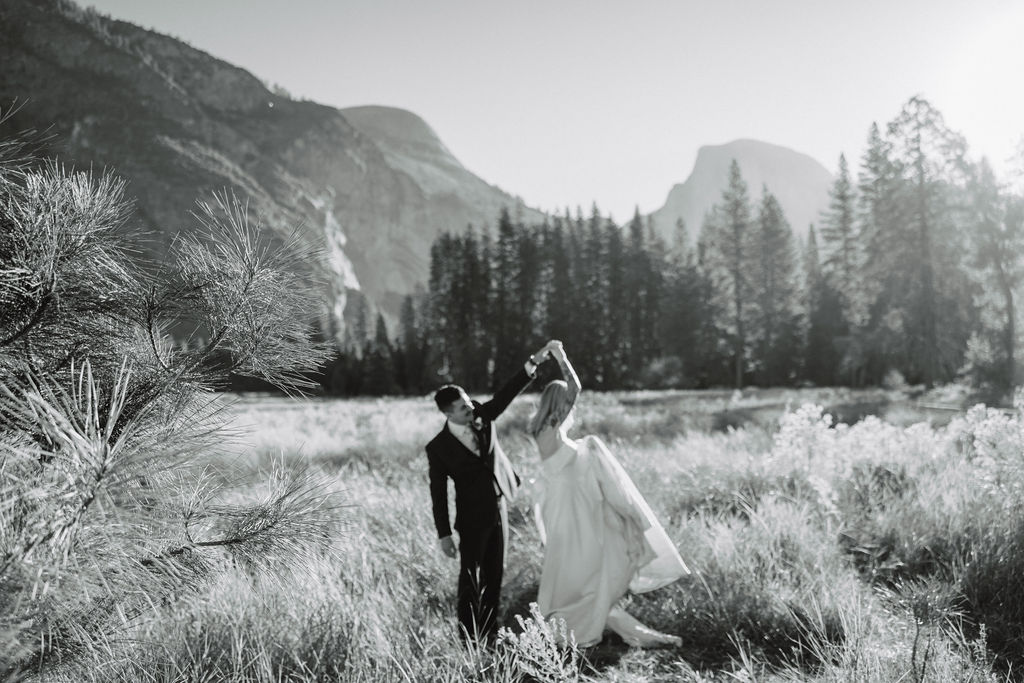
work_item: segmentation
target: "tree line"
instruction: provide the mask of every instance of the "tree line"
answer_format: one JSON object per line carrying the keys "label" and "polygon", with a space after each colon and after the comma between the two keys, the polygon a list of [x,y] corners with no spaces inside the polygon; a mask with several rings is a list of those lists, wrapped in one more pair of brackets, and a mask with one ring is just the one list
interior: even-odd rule
{"label": "tree line", "polygon": [[494,233],[472,227],[439,236],[431,248],[429,283],[403,301],[397,334],[392,338],[380,314],[372,331],[368,303],[358,297],[338,356],[324,380],[334,392],[348,394],[420,393],[449,380],[479,391],[492,390],[544,338],[563,339],[586,386],[598,389],[681,388],[799,385],[871,386],[896,381],[929,386],[962,378],[997,395],[1015,385],[1016,291],[1021,279],[1024,238],[1024,196],[998,180],[988,162],[968,159],[965,138],[948,128],[939,112],[923,98],[913,97],[887,126],[872,125],[856,172],[841,155],[827,211],[798,239],[777,198],[766,188],[749,188],[733,160],[726,189],[691,239],[691,227],[678,222],[667,241],[639,212],[624,227],[601,215],[598,207],[529,224],[503,210]]}

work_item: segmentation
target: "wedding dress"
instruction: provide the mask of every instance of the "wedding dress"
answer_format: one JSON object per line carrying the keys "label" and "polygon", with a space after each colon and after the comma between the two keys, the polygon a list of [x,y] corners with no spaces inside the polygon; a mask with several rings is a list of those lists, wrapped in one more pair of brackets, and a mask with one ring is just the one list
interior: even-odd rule
{"label": "wedding dress", "polygon": [[556,451],[542,462],[542,475],[538,482],[537,522],[545,552],[537,603],[544,617],[564,619],[579,645],[586,646],[598,643],[606,626],[620,635],[629,645],[644,646],[680,643],[678,638],[650,629],[615,605],[629,589],[637,594],[665,586],[690,572],[678,552],[625,471],[599,438],[590,435],[574,443],[562,443]]}

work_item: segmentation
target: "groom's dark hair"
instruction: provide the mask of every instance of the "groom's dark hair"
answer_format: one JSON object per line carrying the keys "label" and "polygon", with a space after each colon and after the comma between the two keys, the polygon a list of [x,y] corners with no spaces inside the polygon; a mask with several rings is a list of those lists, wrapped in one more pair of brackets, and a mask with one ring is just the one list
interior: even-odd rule
{"label": "groom's dark hair", "polygon": [[446,384],[438,389],[434,395],[434,400],[439,410],[443,411],[460,398],[461,395],[464,390],[459,386],[454,384]]}

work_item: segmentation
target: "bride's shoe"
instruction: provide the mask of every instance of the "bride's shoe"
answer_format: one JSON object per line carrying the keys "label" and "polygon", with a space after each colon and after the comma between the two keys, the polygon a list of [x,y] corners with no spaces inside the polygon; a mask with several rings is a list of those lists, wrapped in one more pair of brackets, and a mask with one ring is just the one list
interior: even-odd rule
{"label": "bride's shoe", "polygon": [[608,617],[607,626],[620,635],[626,644],[632,647],[646,648],[667,647],[665,646],[678,647],[683,643],[680,637],[664,633],[651,628],[643,624],[617,606],[612,608]]}
{"label": "bride's shoe", "polygon": [[635,628],[628,636],[623,636],[623,639],[629,646],[647,649],[663,647],[679,647],[683,644],[680,637],[664,633],[645,627]]}
{"label": "bride's shoe", "polygon": [[678,636],[661,633],[657,638],[657,640],[652,642],[648,647],[681,647],[682,643],[682,639]]}

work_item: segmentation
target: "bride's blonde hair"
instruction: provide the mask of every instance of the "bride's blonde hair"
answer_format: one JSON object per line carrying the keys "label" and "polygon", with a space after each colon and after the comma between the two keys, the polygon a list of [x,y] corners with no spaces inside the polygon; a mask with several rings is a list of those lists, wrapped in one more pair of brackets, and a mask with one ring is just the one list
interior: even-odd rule
{"label": "bride's blonde hair", "polygon": [[553,380],[546,385],[543,391],[536,411],[531,417],[528,427],[530,434],[535,437],[546,427],[556,428],[565,420],[572,408],[569,397],[568,384],[562,380]]}

